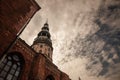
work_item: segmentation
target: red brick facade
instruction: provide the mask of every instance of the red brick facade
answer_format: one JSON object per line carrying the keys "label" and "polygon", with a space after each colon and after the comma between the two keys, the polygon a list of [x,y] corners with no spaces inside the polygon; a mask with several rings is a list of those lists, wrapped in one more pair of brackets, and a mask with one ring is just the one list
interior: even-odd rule
{"label": "red brick facade", "polygon": [[0,52],[1,50],[0,56],[2,52],[3,53],[5,50],[15,38],[21,29],[22,28],[26,25],[33,16],[35,13],[35,12],[39,10],[40,8],[36,3],[34,0],[0,0]]}
{"label": "red brick facade", "polygon": [[18,53],[22,55],[25,62],[23,72],[22,70],[22,74],[20,78],[22,80],[46,80],[46,77],[50,75],[51,75],[53,76],[55,80],[70,80],[68,75],[59,70],[56,65],[55,65],[48,59],[47,58],[47,57],[42,54],[39,54],[34,51],[30,46],[25,43],[22,39],[18,39],[16,43],[15,44],[8,53],[10,54],[14,53]]}
{"label": "red brick facade", "polygon": [[[22,65],[23,67],[20,73],[18,80],[47,80],[46,78],[50,77],[50,80],[70,80],[68,75],[59,70],[56,65],[53,64],[45,55],[36,53],[34,50],[21,39],[16,39],[17,35],[24,26],[26,26],[26,25],[33,16],[40,8],[37,3],[33,0],[0,0],[0,34],[0,61],[0,65],[4,59],[3,57],[9,54],[11,55],[14,54],[20,55],[23,60],[23,64]],[[0,79],[2,79],[1,74],[2,74],[0,70]],[[6,51],[7,49],[10,46],[10,48]],[[8,53],[4,53],[5,51]],[[12,47],[11,45],[12,42]]]}

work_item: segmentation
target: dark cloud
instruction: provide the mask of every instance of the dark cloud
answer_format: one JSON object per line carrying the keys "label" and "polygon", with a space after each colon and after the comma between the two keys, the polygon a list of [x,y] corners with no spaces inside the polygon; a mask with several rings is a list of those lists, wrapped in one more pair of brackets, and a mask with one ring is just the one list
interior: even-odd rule
{"label": "dark cloud", "polygon": [[103,76],[108,72],[108,68],[110,64],[106,61],[103,61],[102,64],[103,69],[101,71],[98,76]]}
{"label": "dark cloud", "polygon": [[[107,52],[108,52],[107,59],[107,60],[112,59],[112,60],[114,64],[115,66],[115,64],[119,64],[119,65],[113,68],[113,69],[116,68],[120,67],[120,34],[119,35],[120,31],[120,26],[119,28],[120,22],[119,24],[120,18],[120,1],[118,0],[107,0],[105,1],[101,4],[105,4],[101,6],[100,6],[98,14],[98,18],[95,21],[98,25],[100,28],[98,32],[96,34],[105,41],[106,45],[105,44],[103,50]],[[103,66],[103,70],[100,73],[100,75],[105,75],[105,73],[109,73],[108,68],[109,70],[110,64],[109,65],[107,61],[107,64],[105,61],[104,65],[102,62]],[[119,71],[115,71],[114,73],[113,71],[114,75],[118,75],[116,78],[120,75]],[[118,57],[113,59],[113,57],[115,54],[119,56]],[[112,52],[112,48],[116,49],[114,50],[116,51]],[[108,75],[110,76],[108,77],[113,76],[113,74],[112,75]],[[108,5],[105,5],[106,3]],[[114,71],[111,69],[110,69],[110,70]],[[116,80],[118,80],[117,78]]]}
{"label": "dark cloud", "polygon": [[[70,45],[68,46],[68,50],[71,50],[71,53],[69,53],[65,56],[67,61],[64,63],[69,62],[69,60],[70,56],[74,56],[76,58],[82,57],[86,57],[92,59],[87,63],[91,63],[86,65],[86,69],[89,71],[91,71],[91,69],[96,72],[98,73],[93,75],[100,76],[107,76],[107,78],[104,78],[109,80],[113,78],[113,76],[118,80],[120,75],[120,70],[118,70],[119,67],[120,67],[120,26],[119,28],[120,22],[120,1],[118,0],[104,0],[100,2],[102,3],[101,4],[98,10],[97,14],[94,19],[93,22],[98,25],[99,29],[96,33],[92,34],[90,33],[84,38],[80,38],[81,34],[78,33],[74,40],[72,40]],[[95,70],[94,65],[98,65],[99,64],[103,65],[100,67],[103,68],[99,71]],[[75,22],[77,22],[78,17],[77,19],[76,17]],[[116,71],[113,71],[114,69],[115,68],[117,69]],[[78,14],[77,17],[79,16]],[[84,22],[80,23],[81,24]],[[70,54],[69,56],[67,55]],[[116,65],[118,66],[113,66]],[[114,67],[114,68],[110,68],[113,67]]]}

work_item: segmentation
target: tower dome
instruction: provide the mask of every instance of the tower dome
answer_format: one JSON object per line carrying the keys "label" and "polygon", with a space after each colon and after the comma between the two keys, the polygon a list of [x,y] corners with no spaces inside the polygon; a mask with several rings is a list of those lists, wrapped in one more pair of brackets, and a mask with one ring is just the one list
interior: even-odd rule
{"label": "tower dome", "polygon": [[52,45],[51,36],[49,32],[49,24],[46,22],[39,33],[38,34],[33,43],[32,48],[38,53],[44,54],[48,59],[52,61],[53,48]]}

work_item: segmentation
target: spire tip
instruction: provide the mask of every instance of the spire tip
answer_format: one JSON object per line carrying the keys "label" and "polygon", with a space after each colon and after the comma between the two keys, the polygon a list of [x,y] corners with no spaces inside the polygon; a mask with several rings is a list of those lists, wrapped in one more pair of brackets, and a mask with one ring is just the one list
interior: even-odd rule
{"label": "spire tip", "polygon": [[48,23],[48,17],[46,20],[46,23]]}

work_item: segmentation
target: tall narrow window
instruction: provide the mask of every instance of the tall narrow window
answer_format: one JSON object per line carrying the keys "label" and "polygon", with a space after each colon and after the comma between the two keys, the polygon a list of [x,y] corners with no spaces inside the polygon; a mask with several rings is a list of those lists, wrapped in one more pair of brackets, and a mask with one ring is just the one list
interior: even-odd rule
{"label": "tall narrow window", "polygon": [[6,56],[4,60],[1,62],[0,67],[0,80],[18,80],[18,78],[22,68],[22,62],[19,56],[17,55],[10,55]]}

